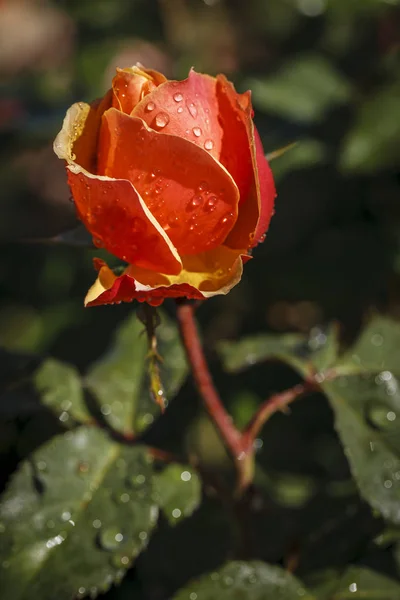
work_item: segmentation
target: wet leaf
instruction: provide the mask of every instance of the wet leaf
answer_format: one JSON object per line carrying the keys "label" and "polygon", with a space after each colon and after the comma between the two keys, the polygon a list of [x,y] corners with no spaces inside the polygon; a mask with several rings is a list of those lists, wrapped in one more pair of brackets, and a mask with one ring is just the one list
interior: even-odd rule
{"label": "wet leaf", "polygon": [[89,423],[92,419],[85,402],[80,375],[76,369],[71,365],[52,359],[47,359],[40,367],[35,374],[34,381],[35,386],[40,395],[43,404],[52,410],[63,424],[67,426],[73,424],[71,421],[74,420],[80,423]]}
{"label": "wet leaf", "polygon": [[0,539],[0,554],[3,567],[2,579],[2,592],[5,597],[15,600],[67,598],[89,594],[95,596],[123,576],[124,572],[144,547],[157,519],[158,509],[152,497],[152,464],[146,448],[141,446],[125,447],[112,442],[103,431],[83,427],[57,437],[34,453],[30,460],[23,462],[11,481],[0,506],[0,520],[2,532]]}
{"label": "wet leaf", "polygon": [[231,600],[235,599],[246,600],[264,600],[268,598],[279,600],[293,600],[297,598],[304,600],[315,600],[314,596],[307,592],[301,582],[288,572],[278,567],[269,565],[265,563],[256,561],[248,562],[233,561],[227,564],[218,571],[203,576],[197,580],[191,582],[174,596],[174,600]]}
{"label": "wet leaf", "polygon": [[[90,368],[85,380],[86,385],[99,403],[101,412],[112,428],[126,435],[133,435],[145,430],[159,414],[160,408],[153,400],[150,393],[147,368],[148,345],[143,325],[133,313],[117,330],[111,349]],[[161,367],[161,378],[167,399],[171,399],[178,390],[186,374],[187,368],[177,330],[164,316],[156,332],[158,343],[158,350],[163,360]]]}
{"label": "wet leaf", "polygon": [[167,518],[170,524],[174,525],[185,517],[190,516],[199,505],[201,497],[201,486],[200,481],[196,473],[189,468],[181,465],[171,464],[164,469],[161,473],[155,475],[154,479],[155,499]]}
{"label": "wet leaf", "polygon": [[305,366],[300,352],[298,352],[306,341],[306,337],[300,334],[294,334],[274,335],[263,334],[245,338],[236,342],[226,341],[220,343],[218,349],[226,370],[232,372],[236,372],[250,367],[258,363],[268,360],[280,360],[289,364],[300,373],[304,373]]}
{"label": "wet leaf", "polygon": [[371,600],[397,600],[400,596],[400,583],[386,576],[366,568],[352,566],[343,573],[333,570],[320,574],[316,574],[315,578],[321,580],[315,585],[311,587],[318,600],[351,600],[363,599],[367,598]]}
{"label": "wet leaf", "polygon": [[335,426],[341,440],[353,474],[362,495],[384,518],[396,524],[400,523],[400,394],[388,395],[384,380],[381,384],[372,376],[365,378],[358,376],[340,377],[334,381],[323,383],[323,389],[329,400],[335,415]]}

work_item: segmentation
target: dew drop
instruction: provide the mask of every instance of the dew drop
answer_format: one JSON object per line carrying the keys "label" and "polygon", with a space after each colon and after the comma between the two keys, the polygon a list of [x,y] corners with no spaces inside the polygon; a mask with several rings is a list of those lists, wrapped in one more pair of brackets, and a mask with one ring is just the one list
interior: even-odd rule
{"label": "dew drop", "polygon": [[202,133],[201,129],[198,127],[194,127],[192,130],[194,135],[199,138]]}
{"label": "dew drop", "polygon": [[258,242],[258,243],[262,243],[264,242],[266,238],[266,234],[262,234],[259,239]]}
{"label": "dew drop", "polygon": [[225,225],[233,216],[233,214],[232,213],[228,213],[221,219],[220,223],[221,225]]}
{"label": "dew drop", "polygon": [[197,109],[193,103],[190,103],[188,106],[188,110],[190,114],[193,118],[196,118],[198,113],[197,110]]}
{"label": "dew drop", "polygon": [[185,482],[190,481],[191,477],[192,477],[190,472],[188,471],[183,471],[181,474],[181,480]]}
{"label": "dew drop", "polygon": [[210,196],[207,200],[204,206],[204,210],[207,212],[213,212],[216,208],[217,202],[218,200],[216,196]]}
{"label": "dew drop", "polygon": [[209,151],[211,151],[213,148],[214,144],[212,140],[211,139],[207,139],[204,144],[204,148]]}
{"label": "dew drop", "polygon": [[146,111],[150,112],[154,110],[155,109],[155,105],[154,102],[149,102],[146,106]]}
{"label": "dew drop", "polygon": [[103,549],[107,550],[112,551],[118,548],[123,539],[123,535],[118,529],[114,527],[115,528],[109,528],[99,533],[99,542]]}
{"label": "dew drop", "polygon": [[173,97],[176,102],[181,102],[183,99],[183,95],[181,93],[177,92],[178,93],[175,93]]}
{"label": "dew drop", "polygon": [[200,192],[204,191],[208,191],[210,187],[207,181],[201,181],[198,187],[198,191]]}
{"label": "dew drop", "polygon": [[188,209],[192,209],[196,208],[202,205],[203,199],[201,195],[195,195],[191,200],[188,205]]}
{"label": "dew drop", "polygon": [[158,128],[164,128],[169,122],[169,117],[166,112],[161,112],[159,113],[158,113],[155,119],[155,122]]}
{"label": "dew drop", "polygon": [[154,193],[157,195],[160,195],[162,192],[162,188],[158,186],[154,189]]}
{"label": "dew drop", "polygon": [[183,111],[183,107],[181,105],[180,107],[178,107],[177,111],[180,115]]}
{"label": "dew drop", "polygon": [[172,228],[177,226],[179,222],[179,217],[175,213],[171,213],[168,217],[167,221],[169,226]]}

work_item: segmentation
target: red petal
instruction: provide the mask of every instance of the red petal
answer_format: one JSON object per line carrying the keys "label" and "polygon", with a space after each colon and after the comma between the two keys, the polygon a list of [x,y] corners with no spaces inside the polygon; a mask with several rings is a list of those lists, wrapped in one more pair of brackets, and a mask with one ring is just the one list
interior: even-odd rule
{"label": "red petal", "polygon": [[117,74],[114,78],[112,83],[113,91],[113,106],[125,113],[130,114],[134,108],[142,99],[159,85],[167,80],[165,77],[156,71],[148,70],[138,66],[125,69],[117,69]]}
{"label": "red petal", "polygon": [[187,79],[183,81],[169,81],[159,86],[133,110],[132,115],[141,118],[154,130],[187,139],[209,152],[213,156],[218,159],[220,154],[222,135],[222,129],[218,120],[219,115],[218,102],[216,94],[216,79],[207,75],[199,74],[191,70]]}
{"label": "red petal", "polygon": [[254,130],[256,153],[256,158],[259,186],[259,193],[261,201],[260,213],[259,218],[254,236],[254,246],[263,241],[263,237],[269,226],[271,218],[274,213],[274,202],[276,195],[275,186],[271,169],[266,158],[262,143],[260,137],[256,128],[254,126]]}
{"label": "red petal", "polygon": [[154,220],[138,194],[130,182],[125,180],[109,180],[86,173],[71,164],[68,171],[68,180],[79,216],[93,236],[96,245],[104,247],[110,252],[121,259],[145,268],[173,274],[179,273],[181,266],[179,258],[166,235]]}
{"label": "red petal", "polygon": [[[263,181],[263,190],[260,186],[258,170],[258,160],[256,156],[256,142],[252,117],[252,109],[249,92],[242,94],[237,94],[232,84],[227,81],[225,77],[220,75],[217,79],[217,94],[219,99],[221,120],[224,132],[220,161],[227,169],[234,179],[239,189],[240,194],[239,213],[237,222],[225,242],[231,248],[248,248],[254,246],[255,235],[256,231],[260,231],[269,220],[272,214],[275,190],[268,163],[260,160],[261,174]],[[261,213],[263,221],[261,224]]]}
{"label": "red petal", "polygon": [[130,180],[146,203],[151,212],[166,232],[181,256],[202,252],[220,246],[235,223],[237,215],[238,195],[236,186],[229,174],[205,151],[184,139],[172,135],[160,134],[148,128],[141,119],[130,117],[114,109],[110,109],[103,116],[99,145],[98,164],[98,173],[115,178],[125,178]]}

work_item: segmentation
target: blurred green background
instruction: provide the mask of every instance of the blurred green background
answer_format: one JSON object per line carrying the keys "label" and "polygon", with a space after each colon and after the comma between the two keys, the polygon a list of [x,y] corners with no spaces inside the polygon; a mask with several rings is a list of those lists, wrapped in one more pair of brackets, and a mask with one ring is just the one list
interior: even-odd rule
{"label": "blurred green background", "polygon": [[[240,284],[226,297],[207,302],[199,312],[207,351],[214,360],[216,378],[236,423],[244,424],[260,401],[274,391],[289,387],[299,380],[286,366],[272,364],[231,377],[222,371],[215,353],[217,342],[260,332],[297,332],[315,335],[331,320],[340,322],[343,341],[351,342],[373,310],[379,309],[397,319],[400,315],[400,9],[398,0],[41,0],[0,0],[0,252],[0,449],[4,456],[1,478],[3,485],[21,457],[60,430],[60,422],[38,406],[30,386],[30,373],[48,355],[85,369],[108,345],[114,328],[136,308],[129,305],[83,310],[83,298],[96,275],[91,264],[96,250],[50,241],[76,224],[63,166],[50,149],[68,106],[76,100],[90,101],[106,92],[115,69],[140,62],[173,78],[185,78],[190,67],[213,74],[224,72],[240,91],[252,89],[256,121],[267,154],[296,140],[296,147],[272,163],[278,192],[275,214],[265,243],[257,248]],[[286,565],[300,543],[303,549],[299,573],[360,561],[393,575],[396,570],[392,550],[372,543],[383,526],[357,494],[333,426],[331,410],[321,396],[313,395],[295,404],[291,418],[276,414],[259,439],[260,478],[243,516],[250,534],[241,555]],[[218,566],[232,552],[232,534],[226,513],[211,494],[193,517],[171,532],[162,526],[119,589],[109,591],[109,599],[162,600],[191,577]],[[151,433],[159,446],[198,453],[209,470],[229,473],[229,463],[188,382]],[[174,304],[165,303],[165,312],[174,315]]]}

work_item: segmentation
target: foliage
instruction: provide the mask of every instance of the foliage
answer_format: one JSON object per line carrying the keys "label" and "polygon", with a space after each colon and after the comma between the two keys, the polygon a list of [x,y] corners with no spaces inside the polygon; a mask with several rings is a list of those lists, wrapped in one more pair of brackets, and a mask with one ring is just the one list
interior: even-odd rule
{"label": "foliage", "polygon": [[[2,455],[0,515],[0,587],[3,600],[68,600],[99,596],[108,600],[237,599],[396,600],[400,597],[400,325],[398,172],[399,168],[399,0],[189,0],[160,2],[112,0],[31,1],[3,0],[1,12],[0,180],[2,192],[0,291],[0,447]],[[251,87],[256,123],[267,154],[296,141],[297,145],[272,162],[278,193],[275,215],[265,243],[256,248],[240,285],[226,297],[205,303],[198,311],[204,342],[221,395],[236,425],[242,429],[268,397],[309,380],[317,383],[285,410],[270,417],[255,439],[256,459],[253,483],[240,499],[234,492],[235,468],[189,381],[172,305],[165,304],[157,333],[161,378],[169,406],[163,415],[150,394],[147,340],[133,304],[84,311],[81,301],[94,275],[91,259],[104,251],[88,247],[88,238],[77,229],[63,170],[49,148],[70,103],[102,96],[116,64],[124,66],[138,61],[182,79],[193,64],[201,72],[225,72],[241,91]],[[9,4],[16,13],[3,21]]]}

